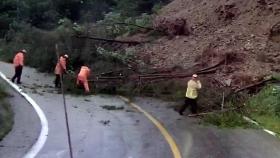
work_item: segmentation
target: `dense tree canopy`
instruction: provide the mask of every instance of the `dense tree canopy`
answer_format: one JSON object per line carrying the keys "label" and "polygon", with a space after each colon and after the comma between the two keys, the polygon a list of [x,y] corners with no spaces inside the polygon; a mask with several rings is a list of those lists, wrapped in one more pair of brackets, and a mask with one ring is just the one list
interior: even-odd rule
{"label": "dense tree canopy", "polygon": [[[115,50],[108,45],[101,45],[100,42],[82,39],[75,39],[77,35],[81,35],[94,36],[102,38],[114,38],[118,36],[126,35],[135,33],[140,29],[130,24],[146,27],[150,27],[151,23],[151,18],[150,14],[161,4],[169,0],[0,0],[0,56],[1,60],[11,61],[15,52],[20,49],[25,48],[29,52],[27,57],[26,64],[37,68],[42,71],[54,71],[52,65],[56,64],[55,44],[59,44],[61,52],[67,52],[71,57],[71,62],[70,67],[77,68],[79,64],[84,62],[91,63],[95,70],[107,68],[117,68],[115,60],[119,61],[121,66],[128,56],[125,54],[131,54],[132,51],[120,50],[116,53],[111,50]],[[124,23],[130,25],[121,25],[117,23]],[[100,54],[100,50],[105,53]]]}
{"label": "dense tree canopy", "polygon": [[24,22],[29,23],[33,26],[44,29],[52,29],[56,27],[59,20],[63,18],[67,18],[75,22],[93,22],[99,20],[103,18],[105,13],[112,11],[121,13],[122,16],[137,16],[143,13],[151,13],[153,6],[158,3],[163,2],[160,0],[0,0],[0,32],[2,36],[9,28],[13,23],[18,22]]}

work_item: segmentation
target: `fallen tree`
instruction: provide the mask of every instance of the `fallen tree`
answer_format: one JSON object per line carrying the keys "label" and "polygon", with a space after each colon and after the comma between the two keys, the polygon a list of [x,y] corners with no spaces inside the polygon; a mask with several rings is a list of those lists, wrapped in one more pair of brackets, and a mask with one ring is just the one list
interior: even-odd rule
{"label": "fallen tree", "polygon": [[106,42],[113,43],[127,44],[132,45],[136,45],[145,43],[147,42],[132,41],[125,41],[112,39],[102,38],[97,37],[83,36],[75,36],[73,37],[80,38],[89,39],[93,40]]}
{"label": "fallen tree", "polygon": [[239,89],[235,90],[234,93],[238,93],[243,91],[246,90],[250,89],[263,85],[268,82],[271,81],[273,81],[273,79],[271,78],[267,79],[265,79],[256,83],[251,84]]}

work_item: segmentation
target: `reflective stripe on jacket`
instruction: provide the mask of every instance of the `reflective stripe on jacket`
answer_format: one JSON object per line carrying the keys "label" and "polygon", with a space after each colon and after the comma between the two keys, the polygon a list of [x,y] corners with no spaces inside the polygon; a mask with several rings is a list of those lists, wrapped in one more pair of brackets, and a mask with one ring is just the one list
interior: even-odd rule
{"label": "reflective stripe on jacket", "polygon": [[13,60],[13,63],[15,67],[20,66],[24,66],[24,54],[22,52],[18,52],[15,56]]}
{"label": "reflective stripe on jacket", "polygon": [[198,93],[197,91],[199,88],[200,90],[202,86],[201,85],[200,81],[197,81],[197,82],[193,80],[190,80],[188,83],[187,91],[186,92],[186,96],[187,98],[196,99],[198,97]]}
{"label": "reflective stripe on jacket", "polygon": [[66,59],[64,57],[60,57],[59,62],[57,62],[55,69],[55,74],[60,75],[58,74],[63,74],[66,70]]}

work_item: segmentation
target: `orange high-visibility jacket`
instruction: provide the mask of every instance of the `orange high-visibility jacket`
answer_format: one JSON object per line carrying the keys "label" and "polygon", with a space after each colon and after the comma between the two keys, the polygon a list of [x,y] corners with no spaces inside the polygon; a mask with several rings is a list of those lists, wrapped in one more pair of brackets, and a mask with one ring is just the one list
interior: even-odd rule
{"label": "orange high-visibility jacket", "polygon": [[56,65],[55,70],[55,74],[59,75],[66,71],[66,59],[64,57],[60,57],[60,58]]}
{"label": "orange high-visibility jacket", "polygon": [[13,63],[15,67],[20,66],[24,66],[24,54],[22,52],[18,52],[15,56],[13,60]]}
{"label": "orange high-visibility jacket", "polygon": [[89,92],[88,78],[90,74],[90,69],[86,66],[82,66],[80,71],[78,75],[77,82],[76,84],[79,85],[81,83],[82,83],[84,87],[86,92]]}
{"label": "orange high-visibility jacket", "polygon": [[87,81],[88,78],[90,74],[90,69],[86,66],[82,66],[78,75],[78,80],[83,81]]}

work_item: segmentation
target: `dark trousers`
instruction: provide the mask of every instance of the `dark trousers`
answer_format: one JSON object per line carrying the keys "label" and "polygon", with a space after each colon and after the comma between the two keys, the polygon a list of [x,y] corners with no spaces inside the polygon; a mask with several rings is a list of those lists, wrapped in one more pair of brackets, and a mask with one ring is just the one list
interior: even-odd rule
{"label": "dark trousers", "polygon": [[56,76],[54,82],[56,88],[60,88],[61,86],[61,81],[60,76],[62,76],[62,80],[63,78],[63,76],[62,75],[56,74]]}
{"label": "dark trousers", "polygon": [[12,80],[12,82],[16,81],[14,80],[17,79],[17,83],[21,83],[21,78],[23,67],[24,66],[16,66],[15,69],[15,73],[11,80]]}
{"label": "dark trousers", "polygon": [[193,114],[197,113],[197,104],[196,99],[191,99],[186,97],[185,100],[185,104],[180,108],[179,112],[181,115],[190,104],[191,107],[191,111]]}

